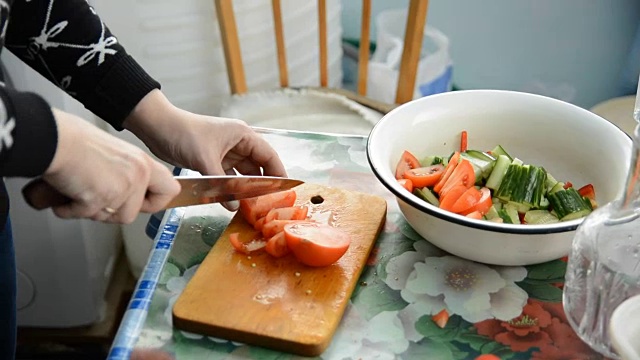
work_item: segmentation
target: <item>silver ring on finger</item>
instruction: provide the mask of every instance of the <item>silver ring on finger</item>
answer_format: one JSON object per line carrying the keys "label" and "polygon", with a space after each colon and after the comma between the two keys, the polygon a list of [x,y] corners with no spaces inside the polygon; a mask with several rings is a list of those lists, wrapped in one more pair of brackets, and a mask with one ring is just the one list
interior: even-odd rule
{"label": "silver ring on finger", "polygon": [[103,211],[111,215],[113,215],[118,211],[110,207],[106,207],[102,209],[104,210]]}

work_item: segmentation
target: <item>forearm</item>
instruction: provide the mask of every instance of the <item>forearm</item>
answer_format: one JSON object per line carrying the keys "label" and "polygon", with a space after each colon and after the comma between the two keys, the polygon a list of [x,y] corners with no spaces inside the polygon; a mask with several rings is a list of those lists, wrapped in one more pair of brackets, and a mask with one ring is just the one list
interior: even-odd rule
{"label": "forearm", "polygon": [[59,87],[80,101],[84,106],[119,130],[123,120],[140,100],[153,89],[160,87],[125,50],[85,0],[46,1],[42,0],[15,0],[11,8],[9,24],[7,28],[6,47],[26,63]]}

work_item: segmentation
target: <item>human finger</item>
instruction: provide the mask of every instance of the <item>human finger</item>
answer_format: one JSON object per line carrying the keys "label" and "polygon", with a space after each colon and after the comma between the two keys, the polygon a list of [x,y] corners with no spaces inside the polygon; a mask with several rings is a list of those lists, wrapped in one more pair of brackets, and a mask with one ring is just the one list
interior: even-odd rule
{"label": "human finger", "polygon": [[240,173],[244,175],[254,175],[258,176],[263,174],[262,173],[260,166],[256,164],[256,163],[249,159],[243,159],[242,161],[235,165],[236,170]]}
{"label": "human finger", "polygon": [[254,145],[251,154],[251,159],[264,169],[264,176],[273,176],[286,177],[287,175],[285,168],[276,151],[270,146],[268,142],[258,135],[256,134],[254,138]]}
{"label": "human finger", "polygon": [[153,213],[161,210],[180,192],[181,188],[179,183],[173,176],[169,170],[164,166],[158,163],[154,163],[148,187],[141,206],[140,211],[149,213]]}

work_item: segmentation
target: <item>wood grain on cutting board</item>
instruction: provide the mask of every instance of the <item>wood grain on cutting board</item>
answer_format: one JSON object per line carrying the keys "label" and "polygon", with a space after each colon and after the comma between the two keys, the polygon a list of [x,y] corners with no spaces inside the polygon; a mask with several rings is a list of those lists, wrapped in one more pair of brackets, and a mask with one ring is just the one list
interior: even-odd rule
{"label": "wood grain on cutting board", "polygon": [[[200,266],[175,304],[173,310],[173,324],[177,329],[313,357],[323,352],[329,344],[344,312],[346,306],[383,224],[386,216],[386,201],[377,196],[313,184],[304,184],[295,188],[298,205],[309,205],[311,218],[320,221],[328,219],[330,224],[349,233],[353,239],[349,249],[339,261],[327,267],[315,268],[302,265],[291,255],[277,259],[260,250],[249,256],[235,251],[228,240],[228,234],[240,231],[242,239],[250,239],[256,236],[255,230],[237,213]],[[319,194],[325,201],[320,204],[311,204],[310,198]]]}

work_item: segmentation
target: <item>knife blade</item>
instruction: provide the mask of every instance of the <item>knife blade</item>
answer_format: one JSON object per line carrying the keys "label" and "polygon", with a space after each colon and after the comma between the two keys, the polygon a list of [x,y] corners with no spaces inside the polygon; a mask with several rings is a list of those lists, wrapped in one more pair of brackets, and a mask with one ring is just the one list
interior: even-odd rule
{"label": "knife blade", "polygon": [[[304,182],[300,180],[278,177],[262,176],[175,176],[181,187],[181,191],[162,209],[231,201],[244,199],[290,189]],[[41,179],[35,179],[27,184],[22,191],[27,202],[35,209],[40,210],[55,206],[62,205],[71,201],[68,197],[62,194]]]}
{"label": "knife blade", "polygon": [[181,190],[179,194],[167,204],[166,208],[180,207],[185,206],[212,203],[225,202],[244,199],[268,194],[275,192],[287,190],[304,183],[300,180],[278,177],[260,176],[177,176],[176,178],[181,186]]}

